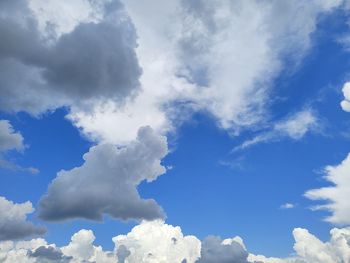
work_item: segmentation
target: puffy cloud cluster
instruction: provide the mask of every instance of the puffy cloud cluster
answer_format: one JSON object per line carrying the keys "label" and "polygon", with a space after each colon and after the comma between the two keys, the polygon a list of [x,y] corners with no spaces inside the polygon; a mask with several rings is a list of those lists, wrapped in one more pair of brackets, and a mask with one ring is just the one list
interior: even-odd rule
{"label": "puffy cloud cluster", "polygon": [[331,185],[317,189],[310,190],[305,193],[306,197],[312,200],[319,200],[323,201],[323,204],[318,205],[313,208],[316,209],[328,210],[332,214],[325,219],[331,223],[340,224],[350,224],[350,205],[348,201],[348,197],[350,194],[350,153],[339,165],[331,166],[327,166],[325,169],[325,174],[324,179],[332,184]]}
{"label": "puffy cloud cluster", "polygon": [[166,171],[166,168],[161,165],[161,159],[166,155],[168,151],[166,138],[157,134],[149,127],[144,127],[139,130],[137,139],[124,147],[119,147],[109,144],[103,144],[92,147],[87,154],[83,157],[85,161],[83,165],[68,171],[60,171],[49,187],[46,195],[42,197],[39,203],[39,215],[42,219],[55,221],[76,218],[84,218],[92,220],[102,220],[104,213],[113,217],[125,220],[130,219],[146,219],[150,220],[164,217],[164,214],[160,206],[152,199],[141,199],[137,190],[137,186],[144,181],[151,182]]}
{"label": "puffy cloud cluster", "polygon": [[38,226],[36,226],[31,223],[27,221],[27,215],[33,213],[34,209],[31,202],[27,202],[19,204],[11,202],[5,198],[0,196],[0,241],[8,240],[12,240],[24,238],[30,236],[36,235],[40,235],[45,233],[45,228]]}
{"label": "puffy cloud cluster", "polygon": [[[136,36],[134,28],[123,9],[122,5],[117,0],[101,2],[100,6],[101,12],[99,20],[91,22],[82,22],[77,25],[69,32],[59,35],[52,34],[48,36],[42,33],[38,25],[38,19],[28,5],[28,1],[22,0],[13,1],[5,0],[0,2],[0,32],[2,36],[2,42],[0,46],[0,109],[7,111],[27,111],[34,114],[64,106],[88,107],[86,104],[97,103],[110,98],[117,102],[121,102],[124,98],[130,96],[138,90],[141,71],[134,50],[136,46]],[[55,27],[54,21],[47,21],[46,31]],[[47,6],[51,5],[49,0]]]}
{"label": "puffy cloud cluster", "polygon": [[344,228],[340,229],[336,228],[332,229],[330,241],[323,242],[303,228],[295,228],[293,232],[295,242],[294,247],[295,255],[288,258],[274,258],[251,254],[247,250],[241,238],[237,237],[222,240],[218,237],[211,236],[201,241],[194,236],[186,236],[182,233],[181,228],[169,225],[160,220],[144,221],[135,227],[127,234],[114,237],[115,247],[113,251],[104,251],[102,247],[94,245],[95,237],[92,231],[83,229],[73,235],[69,244],[60,248],[53,244],[48,244],[44,239],[34,239],[30,241],[7,241],[0,242],[0,261],[4,263],[22,262],[27,263],[93,263],[201,263],[308,263],[339,263],[350,262],[350,228]]}

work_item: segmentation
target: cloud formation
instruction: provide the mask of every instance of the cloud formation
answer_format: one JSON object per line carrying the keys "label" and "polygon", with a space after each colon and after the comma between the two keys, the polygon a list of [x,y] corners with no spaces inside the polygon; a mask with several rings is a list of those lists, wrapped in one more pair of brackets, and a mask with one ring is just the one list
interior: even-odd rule
{"label": "cloud formation", "polygon": [[31,202],[28,201],[24,203],[18,204],[12,202],[3,197],[0,196],[0,241],[9,240],[15,240],[37,235],[43,235],[46,231],[44,227],[36,226],[27,220],[27,215],[33,213],[34,209]]}
{"label": "cloud formation", "polygon": [[303,138],[307,133],[312,132],[318,132],[321,126],[318,118],[314,112],[310,109],[306,109],[289,116],[286,118],[275,123],[270,131],[262,132],[255,137],[251,139],[245,141],[240,145],[234,148],[233,151],[242,150],[257,144],[260,143],[277,141],[286,138],[290,138],[294,140],[299,140]]}
{"label": "cloud formation", "polygon": [[325,174],[324,179],[332,185],[316,189],[310,190],[305,193],[306,197],[312,200],[319,200],[323,201],[323,204],[318,205],[313,208],[316,209],[327,210],[332,214],[324,220],[336,224],[350,224],[350,205],[348,201],[348,197],[350,194],[350,153],[339,165],[329,166],[325,167]]}
{"label": "cloud formation", "polygon": [[107,214],[114,218],[126,220],[131,219],[146,219],[150,220],[158,218],[163,218],[164,214],[160,206],[152,199],[141,199],[137,190],[137,186],[143,181],[152,182],[159,176],[166,172],[166,168],[161,165],[161,159],[166,155],[168,151],[166,138],[157,134],[149,127],[144,127],[139,130],[137,139],[124,147],[119,147],[109,144],[103,144],[92,147],[83,157],[85,162],[82,166],[73,169],[69,171],[61,171],[49,186],[47,194],[42,197],[39,203],[39,217],[45,220],[54,221],[78,218],[83,218],[93,220],[102,220],[103,215]]}
{"label": "cloud formation", "polygon": [[[71,106],[82,107],[109,99],[113,99],[116,103],[120,103],[126,97],[130,96],[138,90],[141,71],[135,54],[136,42],[135,29],[125,13],[121,4],[117,0],[102,2],[100,8],[102,13],[100,20],[93,22],[81,22],[70,31],[55,38],[48,39],[39,29],[37,18],[24,0],[14,1],[5,0],[0,3],[0,32],[2,36],[2,42],[0,46],[0,76],[1,80],[0,89],[0,109],[7,111],[25,111],[35,114],[62,106]],[[56,25],[51,25],[52,29]]]}

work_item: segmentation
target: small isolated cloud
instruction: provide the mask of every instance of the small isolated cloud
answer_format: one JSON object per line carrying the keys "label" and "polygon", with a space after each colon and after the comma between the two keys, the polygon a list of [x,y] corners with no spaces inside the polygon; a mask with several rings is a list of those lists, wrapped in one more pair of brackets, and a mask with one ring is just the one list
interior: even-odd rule
{"label": "small isolated cloud", "polygon": [[312,200],[320,200],[324,202],[324,204],[318,205],[313,208],[319,211],[319,209],[328,211],[332,214],[326,218],[326,221],[336,224],[350,224],[350,204],[349,200],[350,192],[350,153],[339,165],[331,166],[327,166],[325,169],[325,174],[324,179],[330,183],[330,186],[324,187],[317,189],[310,190],[305,193],[306,197]]}
{"label": "small isolated cloud", "polygon": [[291,203],[286,203],[282,205],[281,204],[280,209],[291,209],[295,208],[295,205]]}
{"label": "small isolated cloud", "polygon": [[320,128],[319,120],[314,112],[310,109],[307,109],[296,113],[274,124],[271,130],[258,134],[257,136],[251,139],[245,141],[240,145],[234,148],[233,151],[242,150],[257,144],[260,143],[264,143],[274,141],[278,141],[285,138],[290,138],[294,140],[299,140],[303,138],[308,132],[317,132]]}
{"label": "small isolated cloud", "polygon": [[150,220],[165,217],[162,208],[152,199],[142,199],[139,195],[137,188],[140,183],[144,181],[150,182],[166,172],[166,168],[161,165],[161,159],[166,155],[168,151],[166,138],[157,134],[149,127],[144,127],[139,130],[137,139],[124,147],[119,147],[109,144],[103,144],[92,147],[83,157],[85,161],[83,165],[68,171],[60,171],[49,187],[47,194],[42,197],[39,203],[39,217],[45,220],[54,221],[78,218],[83,218],[93,220],[102,220],[104,214],[110,215],[111,217],[125,220],[132,219],[146,219]]}
{"label": "small isolated cloud", "polygon": [[3,197],[0,197],[0,241],[9,240],[14,240],[29,237],[35,235],[43,235],[46,231],[44,227],[36,226],[31,223],[27,221],[27,215],[33,213],[34,209],[31,202],[28,201],[24,203],[18,204],[12,202]]}
{"label": "small isolated cloud", "polygon": [[341,106],[344,111],[349,112],[350,112],[350,82],[346,82],[343,87],[342,90],[344,98],[341,102]]}

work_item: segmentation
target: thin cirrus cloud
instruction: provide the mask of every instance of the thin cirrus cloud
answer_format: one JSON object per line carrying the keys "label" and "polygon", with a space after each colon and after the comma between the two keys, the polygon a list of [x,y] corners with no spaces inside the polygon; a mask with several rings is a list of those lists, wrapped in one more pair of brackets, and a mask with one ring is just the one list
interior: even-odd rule
{"label": "thin cirrus cloud", "polygon": [[40,262],[59,263],[78,263],[85,262],[108,263],[147,263],[151,262],[164,263],[227,263],[231,262],[244,263],[335,263],[348,262],[350,258],[350,228],[335,228],[330,231],[331,239],[325,243],[305,229],[297,228],[292,231],[295,241],[294,248],[295,254],[287,258],[275,258],[258,255],[249,252],[240,237],[222,239],[218,237],[207,237],[201,242],[197,237],[183,234],[180,227],[166,224],[161,220],[142,222],[125,235],[119,235],[113,238],[116,247],[111,251],[106,251],[100,246],[94,245],[95,235],[91,230],[82,229],[73,235],[70,242],[65,246],[59,247],[54,244],[49,244],[42,238],[25,241],[0,241],[0,259],[3,263],[24,262],[36,263]]}
{"label": "thin cirrus cloud", "polygon": [[242,150],[253,146],[260,143],[264,143],[277,141],[281,140],[285,138],[289,138],[295,140],[299,140],[303,138],[307,133],[314,132],[320,132],[322,126],[320,121],[316,114],[310,109],[306,109],[296,113],[284,119],[279,121],[274,124],[271,130],[264,132],[262,132],[255,137],[247,140],[232,150],[235,151]]}

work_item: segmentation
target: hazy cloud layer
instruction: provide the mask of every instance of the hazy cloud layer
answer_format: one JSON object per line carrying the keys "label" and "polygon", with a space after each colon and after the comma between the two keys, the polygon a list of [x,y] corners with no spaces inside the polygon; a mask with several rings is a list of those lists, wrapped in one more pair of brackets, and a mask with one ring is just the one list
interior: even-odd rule
{"label": "hazy cloud layer", "polygon": [[152,219],[165,217],[160,206],[152,199],[141,199],[137,190],[137,186],[143,181],[151,182],[167,171],[161,164],[161,159],[168,153],[166,138],[157,134],[149,127],[145,127],[140,129],[136,140],[124,147],[119,147],[109,144],[103,144],[92,147],[83,157],[85,162],[82,166],[73,169],[69,171],[60,171],[49,187],[46,195],[42,197],[39,203],[39,217],[45,220],[53,221],[77,218],[84,218],[94,220],[102,220],[103,215],[107,214],[113,217],[125,220],[130,219]]}
{"label": "hazy cloud layer", "polygon": [[32,223],[27,221],[27,215],[33,213],[34,209],[31,202],[27,202],[18,204],[12,202],[3,197],[0,196],[0,241],[7,240],[14,240],[37,235],[41,235],[46,232],[45,228],[38,226],[33,225]]}
{"label": "hazy cloud layer", "polygon": [[0,32],[2,36],[0,47],[0,106],[0,110],[13,111],[26,111],[36,114],[46,110],[62,106],[76,106],[81,107],[93,101],[93,103],[112,98],[116,102],[120,102],[126,97],[137,91],[141,72],[134,50],[136,46],[136,38],[135,29],[125,13],[121,4],[117,0],[109,1],[100,7],[102,11],[101,19],[95,22],[81,22],[72,31],[61,35],[56,39],[46,37],[39,29],[37,19],[25,0],[11,1],[5,0],[0,3]]}

